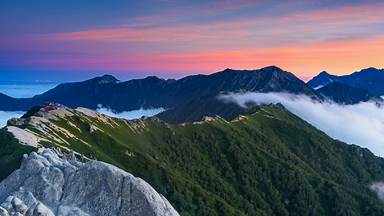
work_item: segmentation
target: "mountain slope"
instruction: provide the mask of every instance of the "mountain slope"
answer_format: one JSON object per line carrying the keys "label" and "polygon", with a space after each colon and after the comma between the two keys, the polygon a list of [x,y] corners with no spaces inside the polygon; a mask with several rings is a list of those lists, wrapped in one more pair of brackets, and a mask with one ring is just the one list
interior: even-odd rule
{"label": "mountain slope", "polygon": [[323,96],[332,100],[337,103],[350,104],[355,104],[361,102],[374,101],[379,102],[383,101],[383,99],[375,95],[364,89],[357,88],[346,85],[343,84],[336,81],[318,89],[317,90],[318,93]]}
{"label": "mountain slope", "polygon": [[18,111],[27,110],[31,108],[31,106],[33,106],[30,99],[18,99],[10,97],[4,94],[0,93],[0,110],[5,111]]}
{"label": "mountain slope", "polygon": [[152,108],[156,107],[173,108],[184,105],[194,99],[211,95],[216,95],[221,92],[236,91],[258,91],[263,92],[280,91],[284,91],[297,94],[304,94],[312,96],[317,94],[302,81],[290,73],[273,66],[262,68],[263,69],[244,71],[227,69],[223,71],[209,75],[198,75],[190,76],[177,80],[166,80],[155,77],[148,77],[144,79],[131,80],[124,82],[120,82],[112,76],[107,75],[82,82],[62,84],[51,90],[43,94],[27,99],[22,99],[18,100],[18,106],[11,104],[7,104],[7,100],[0,104],[0,110],[10,110],[21,107],[27,110],[32,106],[46,102],[55,102],[60,103],[72,108],[83,107],[95,109],[100,105],[108,107],[116,111],[128,111],[143,108]]}
{"label": "mountain slope", "polygon": [[250,109],[241,107],[234,103],[226,103],[218,98],[216,95],[206,96],[197,98],[192,100],[185,104],[179,106],[175,108],[167,110],[156,115],[160,119],[170,123],[194,122],[203,120],[204,117],[215,116],[219,116],[227,120],[231,120],[235,118],[240,115],[247,113]]}
{"label": "mountain slope", "polygon": [[1,103],[4,103],[3,108],[6,110],[10,108],[8,107],[16,107],[16,99],[14,99],[4,94],[0,93],[0,99]]}
{"label": "mountain slope", "polygon": [[318,89],[323,87],[329,84],[338,80],[338,77],[330,74],[328,72],[324,71],[323,71],[314,77],[309,81],[307,83],[309,86],[315,89]]}
{"label": "mountain slope", "polygon": [[18,168],[19,168],[23,155],[35,150],[35,148],[33,147],[28,146],[19,144],[19,141],[14,138],[12,134],[8,133],[6,129],[4,129],[6,128],[0,129],[0,162],[1,166],[0,167],[0,181],[6,177],[14,170]]}
{"label": "mountain slope", "polygon": [[[47,112],[37,111],[25,119],[11,120],[7,129],[13,132],[15,127],[40,140],[40,145],[58,147],[64,149],[72,149],[90,158],[94,157],[113,164],[147,181],[158,191],[163,194],[182,215],[384,215],[384,206],[369,189],[369,185],[384,178],[384,160],[375,156],[368,150],[334,140],[281,107],[281,106],[261,106],[253,113],[229,122],[220,118],[208,118],[202,122],[175,125],[165,123],[155,118],[148,118],[131,121],[111,118],[83,108],[75,110],[62,107]],[[29,140],[17,133],[18,138],[27,142]]]}
{"label": "mountain slope", "polygon": [[322,87],[334,81],[335,81],[354,87],[364,89],[370,92],[375,95],[379,96],[384,95],[384,69],[379,69],[370,67],[372,68],[367,68],[357,72],[355,72],[349,75],[338,76],[327,74],[329,73],[323,72],[321,73],[308,82],[308,85],[314,88]]}

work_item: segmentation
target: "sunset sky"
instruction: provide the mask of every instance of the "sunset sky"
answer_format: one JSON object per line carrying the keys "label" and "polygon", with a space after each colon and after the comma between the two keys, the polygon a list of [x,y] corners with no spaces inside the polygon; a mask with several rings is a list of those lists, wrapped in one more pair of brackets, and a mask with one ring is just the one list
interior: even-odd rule
{"label": "sunset sky", "polygon": [[384,4],[379,1],[260,1],[256,0],[218,1],[198,0],[194,1],[158,0],[123,1],[107,0],[0,0],[0,82],[15,81],[35,82],[80,80],[102,74],[112,74],[121,79],[127,79],[155,75],[166,78],[177,78],[191,74],[216,72],[226,68],[243,69],[255,69],[270,65],[276,65],[305,79],[325,70],[335,74],[347,74],[368,67],[384,68]]}

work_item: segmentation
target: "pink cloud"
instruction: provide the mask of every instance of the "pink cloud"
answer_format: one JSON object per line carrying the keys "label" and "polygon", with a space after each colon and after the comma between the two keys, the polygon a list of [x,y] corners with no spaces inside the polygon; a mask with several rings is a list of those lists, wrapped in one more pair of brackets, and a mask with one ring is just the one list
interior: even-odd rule
{"label": "pink cloud", "polygon": [[319,21],[337,21],[344,20],[358,22],[362,21],[365,22],[384,22],[384,13],[382,12],[384,8],[384,3],[379,3],[377,4],[365,5],[345,6],[336,8],[319,10],[306,12],[297,13],[290,16],[287,18],[294,19],[303,19]]}
{"label": "pink cloud", "polygon": [[[86,29],[79,31],[55,33],[17,39],[0,40],[0,49],[20,52],[28,56],[17,63],[35,67],[114,71],[133,71],[185,73],[206,73],[220,70],[226,67],[244,69],[258,68],[269,65],[278,65],[291,71],[296,72],[302,77],[308,76],[321,70],[330,70],[335,73],[346,73],[370,66],[382,67],[384,60],[382,56],[384,32],[382,29],[366,28],[370,25],[384,22],[384,4],[366,6],[353,6],[288,14],[283,16],[258,17],[227,21],[214,22],[202,24],[176,24],[179,17],[170,15],[165,20],[160,18],[162,14],[155,16],[138,18],[133,22],[113,28]],[[237,10],[229,4],[228,8],[222,7],[226,11]],[[244,8],[250,2],[246,2],[238,8]],[[35,52],[45,54],[42,56],[30,54]],[[167,22],[173,22],[172,25],[162,26]],[[371,35],[377,35],[374,39]]]}
{"label": "pink cloud", "polygon": [[26,63],[43,67],[78,69],[88,69],[118,71],[147,71],[155,73],[159,72],[163,72],[179,74],[194,73],[207,73],[220,70],[224,68],[252,69],[270,65],[277,65],[290,71],[296,72],[298,76],[307,77],[322,70],[329,70],[334,73],[347,73],[370,66],[383,67],[384,58],[381,54],[384,43],[384,37],[379,38],[361,39],[355,39],[340,41],[329,41],[311,45],[255,50],[235,50],[200,52],[186,52],[160,53],[136,55],[100,56],[56,58],[35,59]]}
{"label": "pink cloud", "polygon": [[[156,27],[156,17],[139,17],[137,25],[142,27],[135,27],[133,22],[126,26],[111,28],[87,29],[79,31],[55,33],[35,36],[35,41],[54,42],[65,47],[71,47],[70,43],[83,42],[98,44],[109,43],[121,44],[116,52],[126,52],[126,54],[139,53],[147,54],[152,53],[164,53],[172,51],[187,52],[211,52],[225,50],[259,49],[298,46],[314,44],[329,40],[342,40],[350,38],[361,38],[384,34],[384,30],[366,27],[372,24],[384,22],[384,3],[370,6],[354,6],[334,8],[329,10],[316,10],[290,14],[283,16],[251,18],[230,21],[199,24],[175,24]],[[92,49],[94,53],[105,53],[105,49],[99,50]],[[246,0],[244,5],[250,4]],[[370,34],[361,34],[369,31]]]}

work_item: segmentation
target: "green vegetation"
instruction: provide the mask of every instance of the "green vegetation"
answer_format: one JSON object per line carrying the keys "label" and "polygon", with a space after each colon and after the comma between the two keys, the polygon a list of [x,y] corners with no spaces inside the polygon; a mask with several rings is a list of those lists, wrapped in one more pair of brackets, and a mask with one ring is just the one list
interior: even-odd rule
{"label": "green vegetation", "polygon": [[[54,132],[69,144],[59,144],[88,156],[114,164],[148,182],[168,199],[183,216],[195,215],[322,215],[384,215],[384,206],[368,188],[371,183],[384,179],[384,160],[375,156],[368,150],[334,140],[279,106],[262,106],[255,112],[240,119],[229,122],[219,118],[204,122],[187,124],[168,124],[153,118],[129,121],[115,119],[103,120],[87,116],[74,110],[75,115],[51,122],[69,132],[54,128]],[[45,146],[59,146],[52,138],[46,137],[51,142],[44,142]]]}
{"label": "green vegetation", "polygon": [[33,116],[39,111],[40,111],[41,107],[42,108],[44,107],[41,105],[37,105],[39,106],[35,106],[28,110],[21,118],[27,118]]}
{"label": "green vegetation", "polygon": [[21,159],[23,155],[29,153],[34,150],[34,148],[27,146],[22,145],[18,143],[18,140],[17,140],[9,133],[4,129],[0,129],[0,180],[2,180],[8,176],[12,171],[18,168],[19,168]]}

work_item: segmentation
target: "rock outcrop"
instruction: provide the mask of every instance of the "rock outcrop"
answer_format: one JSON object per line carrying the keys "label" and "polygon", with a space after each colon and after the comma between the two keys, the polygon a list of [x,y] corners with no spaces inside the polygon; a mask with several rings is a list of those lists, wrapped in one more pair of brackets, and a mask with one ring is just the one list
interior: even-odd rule
{"label": "rock outcrop", "polygon": [[10,176],[0,183],[0,216],[15,215],[36,215],[47,216],[56,215],[60,216],[79,215],[96,215],[105,216],[109,215],[146,216],[177,216],[178,214],[166,199],[162,195],[157,193],[147,182],[109,164],[97,161],[90,161],[83,163],[68,157],[52,149],[40,149],[38,153],[34,152],[29,155],[24,157],[20,168],[13,172]]}

